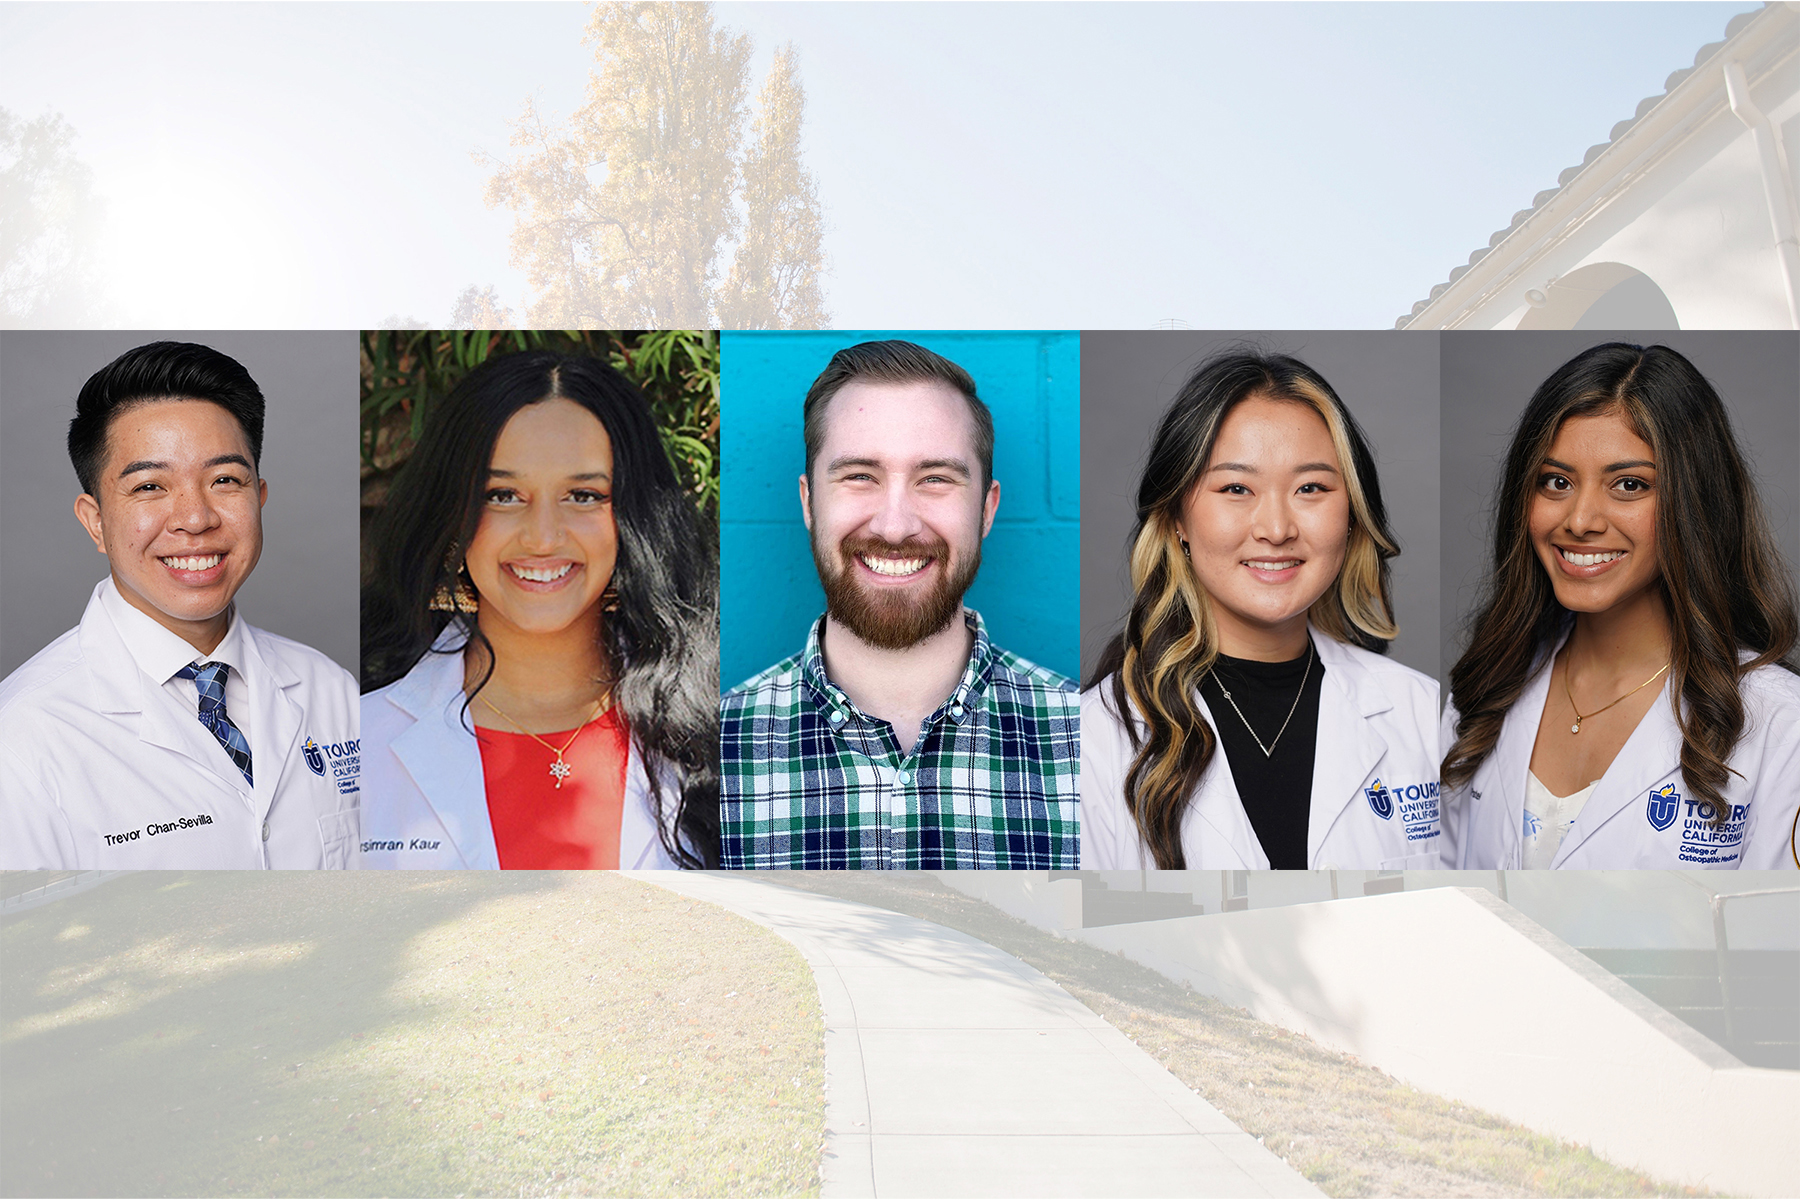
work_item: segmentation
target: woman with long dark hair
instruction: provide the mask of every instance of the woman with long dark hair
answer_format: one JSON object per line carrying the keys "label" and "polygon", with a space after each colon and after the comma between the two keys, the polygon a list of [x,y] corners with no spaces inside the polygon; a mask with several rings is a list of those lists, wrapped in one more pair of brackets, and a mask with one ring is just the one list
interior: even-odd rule
{"label": "woman with long dark hair", "polygon": [[1207,360],[1187,380],[1159,424],[1139,485],[1130,560],[1133,601],[1123,630],[1107,647],[1082,696],[1082,866],[1092,868],[1429,868],[1438,866],[1437,686],[1430,678],[1382,656],[1396,633],[1389,596],[1389,560],[1397,554],[1366,438],[1328,383],[1305,363],[1283,355],[1233,351]]}
{"label": "woman with long dark hair", "polygon": [[716,865],[718,841],[716,545],[675,480],[645,400],[623,376],[597,359],[531,351],[493,359],[470,374],[433,416],[395,484],[374,532],[374,575],[363,592],[363,846],[366,865],[389,867],[703,867]]}
{"label": "woman with long dark hair", "polygon": [[1718,393],[1688,360],[1669,347],[1610,343],[1589,349],[1557,369],[1533,394],[1514,432],[1496,497],[1492,567],[1466,650],[1451,672],[1452,694],[1443,725],[1447,865],[1470,868],[1770,868],[1792,864],[1792,826],[1800,794],[1800,682],[1793,659],[1797,627],[1794,595]]}

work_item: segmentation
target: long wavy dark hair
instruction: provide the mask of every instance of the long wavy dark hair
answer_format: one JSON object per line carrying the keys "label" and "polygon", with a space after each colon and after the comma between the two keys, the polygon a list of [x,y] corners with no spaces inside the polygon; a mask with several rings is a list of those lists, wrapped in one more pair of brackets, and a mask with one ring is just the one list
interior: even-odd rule
{"label": "long wavy dark hair", "polygon": [[[1655,541],[1661,570],[1659,585],[1672,629],[1669,695],[1683,738],[1679,765],[1691,789],[1726,817],[1730,808],[1722,803],[1730,758],[1746,720],[1738,681],[1748,672],[1772,663],[1796,670],[1792,655],[1799,630],[1794,593],[1718,393],[1688,360],[1670,347],[1609,343],[1593,347],[1560,366],[1533,394],[1514,431],[1494,507],[1492,564],[1465,651],[1449,675],[1460,719],[1441,772],[1447,790],[1467,783],[1496,745],[1507,713],[1531,678],[1540,656],[1570,620],[1532,546],[1527,520],[1539,472],[1565,420],[1617,411],[1652,449],[1657,468]],[[1740,662],[1741,647],[1754,653]]]}
{"label": "long wavy dark hair", "polygon": [[1327,426],[1341,465],[1351,511],[1349,542],[1337,581],[1311,606],[1309,620],[1330,637],[1382,654],[1396,635],[1389,589],[1389,560],[1400,552],[1388,525],[1374,461],[1364,434],[1325,379],[1304,363],[1288,356],[1241,349],[1208,358],[1188,379],[1159,423],[1140,482],[1130,562],[1133,600],[1123,631],[1109,642],[1084,688],[1093,688],[1111,676],[1110,696],[1102,693],[1126,730],[1135,754],[1124,783],[1126,804],[1159,869],[1185,869],[1180,830],[1187,807],[1215,753],[1218,739],[1198,706],[1198,687],[1219,653],[1211,600],[1198,584],[1182,548],[1178,524],[1184,502],[1206,468],[1225,417],[1239,403],[1254,396],[1293,401],[1317,411]]}
{"label": "long wavy dark hair", "polygon": [[[453,616],[429,608],[439,588],[456,588],[460,563],[452,548],[469,546],[481,518],[489,468],[500,432],[516,412],[546,399],[563,398],[582,405],[600,421],[611,441],[614,466],[612,493],[619,548],[611,580],[619,601],[603,622],[602,649],[611,670],[613,700],[644,758],[663,847],[684,867],[710,867],[717,863],[719,841],[717,696],[719,675],[716,541],[679,488],[645,399],[625,377],[597,359],[538,351],[496,357],[469,374],[433,415],[373,528],[374,573],[362,592],[362,688],[366,692],[400,679],[426,655]],[[460,653],[473,641],[490,652],[477,694],[493,673],[492,648],[473,621],[462,621],[468,639],[440,653]],[[658,767],[672,765],[681,779],[678,796],[666,797]]]}

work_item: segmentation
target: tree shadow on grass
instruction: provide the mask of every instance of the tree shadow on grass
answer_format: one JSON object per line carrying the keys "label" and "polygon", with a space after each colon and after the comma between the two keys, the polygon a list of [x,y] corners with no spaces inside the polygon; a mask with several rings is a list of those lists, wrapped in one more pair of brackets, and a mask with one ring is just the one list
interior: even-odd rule
{"label": "tree shadow on grass", "polygon": [[[0,1193],[7,1195],[154,1194],[161,1192],[281,1190],[250,1178],[223,1183],[206,1177],[208,1158],[250,1140],[243,1132],[260,1116],[318,1100],[314,1065],[326,1060],[352,1063],[403,1028],[432,1021],[430,1006],[397,1000],[392,992],[415,938],[495,898],[557,889],[560,876],[534,873],[318,873],[144,872],[3,920],[0,924],[0,1078]],[[355,1079],[339,1070],[329,1083],[333,1091],[361,1086],[359,1101],[375,1099],[386,1075]]]}

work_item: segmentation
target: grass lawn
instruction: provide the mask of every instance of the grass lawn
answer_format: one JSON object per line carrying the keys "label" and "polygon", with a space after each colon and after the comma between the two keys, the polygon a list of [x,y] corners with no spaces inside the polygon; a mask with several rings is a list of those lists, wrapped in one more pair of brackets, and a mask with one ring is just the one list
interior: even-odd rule
{"label": "grass lawn", "polygon": [[0,1193],[7,1195],[816,1195],[823,1128],[822,1026],[813,974],[788,942],[721,909],[608,873],[144,873],[132,875],[0,922]]}
{"label": "grass lawn", "polygon": [[1155,1057],[1165,1068],[1332,1196],[1704,1196],[1615,1167],[1585,1150],[1468,1106],[1411,1088],[1375,1068],[1187,988],[1145,967],[1087,944],[1061,940],[941,884],[929,873],[775,872],[763,878],[911,915],[968,933],[1031,964]]}

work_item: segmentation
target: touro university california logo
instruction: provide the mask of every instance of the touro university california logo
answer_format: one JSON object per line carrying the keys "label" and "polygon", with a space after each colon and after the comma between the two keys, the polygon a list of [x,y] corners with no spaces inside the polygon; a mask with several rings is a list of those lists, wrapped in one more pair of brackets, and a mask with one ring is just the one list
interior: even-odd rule
{"label": "touro university california logo", "polygon": [[1682,798],[1675,790],[1675,786],[1672,782],[1649,793],[1647,803],[1647,818],[1652,827],[1659,832],[1667,830],[1675,821],[1679,810]]}
{"label": "touro university california logo", "polygon": [[304,743],[303,750],[304,761],[309,769],[316,775],[323,777],[325,773],[325,763],[323,754],[317,743],[309,737]]}
{"label": "touro university california logo", "polygon": [[1384,820],[1391,819],[1394,809],[1393,796],[1377,777],[1373,782],[1373,786],[1364,790],[1371,808],[1377,816]]}

